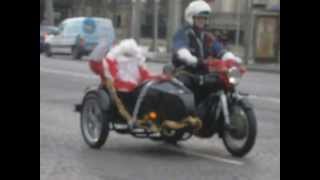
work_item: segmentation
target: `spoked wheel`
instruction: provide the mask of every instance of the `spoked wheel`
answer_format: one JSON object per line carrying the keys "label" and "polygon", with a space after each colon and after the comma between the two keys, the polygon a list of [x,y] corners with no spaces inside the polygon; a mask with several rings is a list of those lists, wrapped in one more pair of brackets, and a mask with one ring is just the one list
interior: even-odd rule
{"label": "spoked wheel", "polygon": [[48,57],[52,57],[52,55],[51,48],[49,44],[46,44],[44,50],[45,56]]}
{"label": "spoked wheel", "polygon": [[230,112],[230,120],[231,126],[232,128],[228,130],[226,129],[223,134],[223,141],[226,148],[232,155],[238,157],[242,157],[246,155],[252,148],[254,146],[257,132],[257,124],[256,120],[255,115],[252,109],[247,109],[243,107],[240,105],[236,105],[234,106],[233,106]]}
{"label": "spoked wheel", "polygon": [[109,133],[109,129],[107,115],[105,112],[103,112],[100,106],[98,101],[98,97],[93,93],[91,93],[86,96],[84,100],[82,109],[81,118],[81,129],[82,135],[85,141],[90,147],[95,148],[100,148],[105,142],[107,138]]}

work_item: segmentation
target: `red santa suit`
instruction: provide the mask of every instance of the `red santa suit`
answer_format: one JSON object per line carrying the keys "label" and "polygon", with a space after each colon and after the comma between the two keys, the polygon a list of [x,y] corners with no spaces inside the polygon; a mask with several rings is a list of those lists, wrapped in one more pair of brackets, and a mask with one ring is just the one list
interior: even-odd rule
{"label": "red santa suit", "polygon": [[146,69],[145,62],[146,58],[142,50],[133,39],[127,39],[122,41],[111,49],[106,56],[102,61],[89,61],[89,63],[91,70],[100,76],[103,81],[106,78],[112,80],[113,84],[117,91],[126,92],[131,92],[139,85],[144,81],[154,78],[164,78],[161,76],[152,76],[150,72]]}

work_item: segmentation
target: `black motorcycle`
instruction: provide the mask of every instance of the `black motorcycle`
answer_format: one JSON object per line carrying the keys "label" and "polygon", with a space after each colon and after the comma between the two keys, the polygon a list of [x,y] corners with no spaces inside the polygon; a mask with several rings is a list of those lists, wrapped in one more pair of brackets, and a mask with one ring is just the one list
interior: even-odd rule
{"label": "black motorcycle", "polygon": [[[194,134],[201,138],[210,138],[217,134],[222,138],[226,148],[233,156],[242,157],[248,153],[253,147],[255,143],[257,132],[257,121],[253,107],[249,101],[246,94],[241,94],[236,88],[241,78],[244,74],[245,70],[243,67],[231,60],[224,61],[215,59],[204,60],[200,67],[205,69],[206,73],[201,75],[202,76],[192,74],[184,71],[185,67],[183,66],[176,69],[170,65],[166,65],[163,70],[165,74],[171,75],[177,77],[185,73],[184,75],[193,76],[201,81],[201,86],[198,91],[195,92],[196,115],[202,120],[202,127]],[[212,80],[210,77],[217,77],[217,74],[223,81],[222,85],[213,84],[217,82]],[[180,140],[177,136],[175,140]]]}

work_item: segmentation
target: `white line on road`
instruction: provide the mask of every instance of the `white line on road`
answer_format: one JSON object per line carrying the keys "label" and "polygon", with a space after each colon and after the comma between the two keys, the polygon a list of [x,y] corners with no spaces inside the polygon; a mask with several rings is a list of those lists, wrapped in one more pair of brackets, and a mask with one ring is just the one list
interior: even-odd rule
{"label": "white line on road", "polygon": [[[70,76],[83,78],[90,79],[98,79],[98,76],[94,75],[90,75],[82,73],[71,72],[63,70],[59,70],[53,69],[48,68],[40,67],[40,71],[47,73],[57,74],[60,75],[65,75]],[[251,95],[249,97],[253,99],[259,100],[272,102],[275,103],[279,103],[280,105],[280,99],[271,97],[267,97]]]}
{"label": "white line on road", "polygon": [[173,151],[187,154],[188,155],[200,157],[202,158],[211,160],[216,161],[222,162],[226,163],[240,166],[243,165],[243,162],[229,159],[216,156],[200,153],[189,150],[183,149],[168,145],[164,147],[166,148]]}
{"label": "white line on road", "polygon": [[250,98],[258,100],[267,101],[277,103],[281,104],[280,103],[280,99],[278,98],[270,97],[266,97],[251,95],[249,95],[249,99]]}
{"label": "white line on road", "polygon": [[70,76],[83,78],[90,79],[98,79],[98,76],[91,75],[80,73],[71,72],[62,70],[49,69],[47,68],[40,67],[40,71],[47,73],[49,73],[61,75],[65,75]]}

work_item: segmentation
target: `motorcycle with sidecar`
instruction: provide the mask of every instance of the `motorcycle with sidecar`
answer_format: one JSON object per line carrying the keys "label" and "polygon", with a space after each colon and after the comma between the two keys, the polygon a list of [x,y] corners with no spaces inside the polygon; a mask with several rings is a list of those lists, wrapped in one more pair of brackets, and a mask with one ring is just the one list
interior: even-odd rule
{"label": "motorcycle with sidecar", "polygon": [[222,139],[227,150],[234,156],[241,157],[247,154],[252,148],[255,142],[257,131],[257,123],[253,107],[248,100],[246,95],[239,93],[236,89],[238,83],[245,71],[241,66],[232,61],[207,60],[203,65],[207,68],[207,75],[211,73],[218,73],[224,82],[222,87],[211,86],[209,79],[207,83],[204,79],[203,85],[209,88],[206,89],[207,94],[201,99],[195,99],[194,93],[189,90],[184,84],[174,76],[183,71],[176,69],[172,69],[164,71],[167,76],[161,76],[150,79],[140,84],[133,92],[127,93],[123,93],[119,92],[113,87],[112,82],[107,79],[97,86],[87,88],[81,104],[77,104],[75,108],[80,114],[80,118],[81,130],[84,141],[92,148],[99,148],[104,145],[111,130],[121,134],[131,135],[137,138],[145,138],[158,141],[164,141],[173,143],[190,139],[193,135],[202,138],[212,138],[214,134],[218,134]]}

